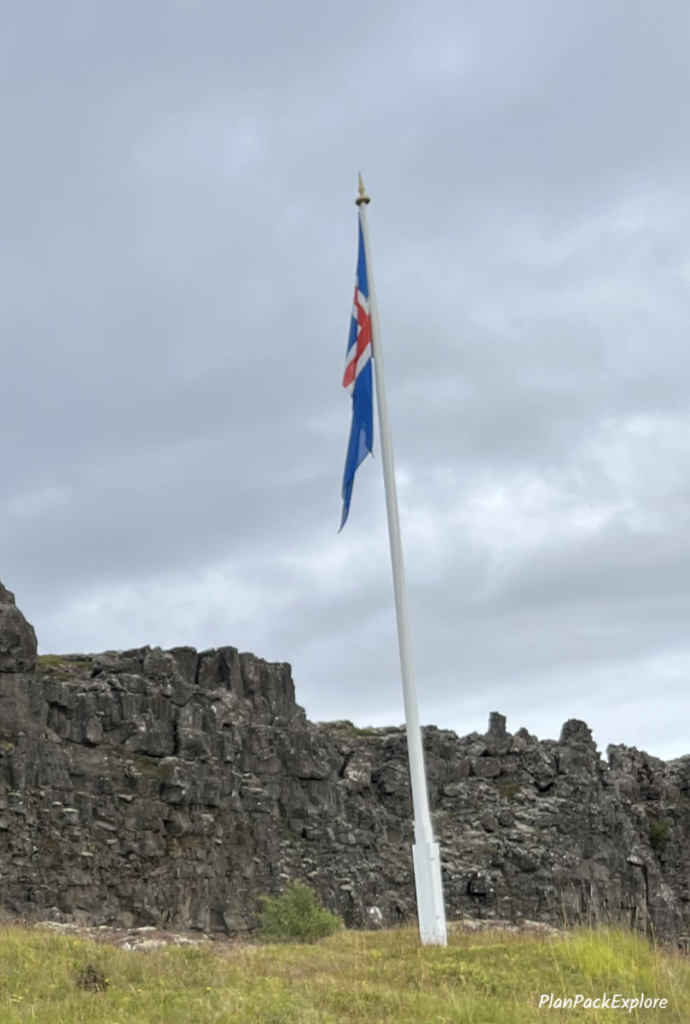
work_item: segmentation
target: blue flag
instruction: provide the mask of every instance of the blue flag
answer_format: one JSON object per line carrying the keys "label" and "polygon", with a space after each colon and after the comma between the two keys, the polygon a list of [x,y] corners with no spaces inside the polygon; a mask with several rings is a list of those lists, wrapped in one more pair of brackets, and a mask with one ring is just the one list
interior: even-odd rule
{"label": "blue flag", "polygon": [[372,365],[371,322],[367,268],[361,222],[360,218],[359,229],[359,246],[357,270],[343,384],[352,397],[352,423],[347,452],[342,489],[343,508],[340,531],[344,526],[348,516],[356,470],[367,455],[372,452],[373,438],[373,388]]}

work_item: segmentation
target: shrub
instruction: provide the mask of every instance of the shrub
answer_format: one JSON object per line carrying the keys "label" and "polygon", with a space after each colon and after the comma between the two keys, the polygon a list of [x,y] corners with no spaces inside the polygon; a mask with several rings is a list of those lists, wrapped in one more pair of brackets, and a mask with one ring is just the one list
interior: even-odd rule
{"label": "shrub", "polygon": [[108,986],[108,980],[103,973],[92,963],[88,963],[78,973],[76,979],[76,986],[84,991],[99,992],[105,992]]}
{"label": "shrub", "polygon": [[651,847],[655,850],[663,850],[669,838],[669,825],[668,821],[652,818],[649,824],[649,835]]}
{"label": "shrub", "polygon": [[300,881],[292,881],[279,897],[259,897],[263,907],[260,917],[259,939],[269,942],[313,942],[332,934],[341,929],[343,925],[340,917],[323,908],[314,892]]}

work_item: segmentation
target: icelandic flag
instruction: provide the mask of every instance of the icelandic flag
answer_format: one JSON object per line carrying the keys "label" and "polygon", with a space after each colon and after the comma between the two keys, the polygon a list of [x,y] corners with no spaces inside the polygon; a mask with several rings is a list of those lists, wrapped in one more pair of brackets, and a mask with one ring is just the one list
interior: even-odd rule
{"label": "icelandic flag", "polygon": [[360,218],[358,261],[351,320],[344,375],[342,383],[352,397],[352,422],[346,458],[342,489],[343,508],[340,531],[347,520],[356,470],[367,455],[372,452],[373,436],[373,391],[372,368],[371,321],[369,303],[369,288],[364,243]]}

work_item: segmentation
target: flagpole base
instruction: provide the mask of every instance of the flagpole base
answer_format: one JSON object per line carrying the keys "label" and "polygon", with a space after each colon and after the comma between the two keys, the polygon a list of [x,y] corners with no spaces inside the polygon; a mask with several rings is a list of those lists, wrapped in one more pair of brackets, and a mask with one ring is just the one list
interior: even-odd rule
{"label": "flagpole base", "polygon": [[412,848],[414,868],[420,938],[423,945],[447,945],[447,935],[443,897],[440,852],[439,844],[435,842],[414,844]]}

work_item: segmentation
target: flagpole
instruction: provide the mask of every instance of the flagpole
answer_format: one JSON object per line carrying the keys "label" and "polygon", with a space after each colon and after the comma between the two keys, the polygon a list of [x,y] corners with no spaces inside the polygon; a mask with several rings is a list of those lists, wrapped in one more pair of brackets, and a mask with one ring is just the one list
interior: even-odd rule
{"label": "flagpole", "polygon": [[429,804],[421,729],[419,720],[400,529],[392,443],[385,390],[384,367],[372,266],[366,206],[371,200],[366,194],[360,173],[358,197],[355,201],[359,209],[368,278],[372,348],[392,569],[403,692],[414,820],[415,843],[413,847],[413,857],[420,937],[423,945],[447,945],[439,845],[434,840]]}

